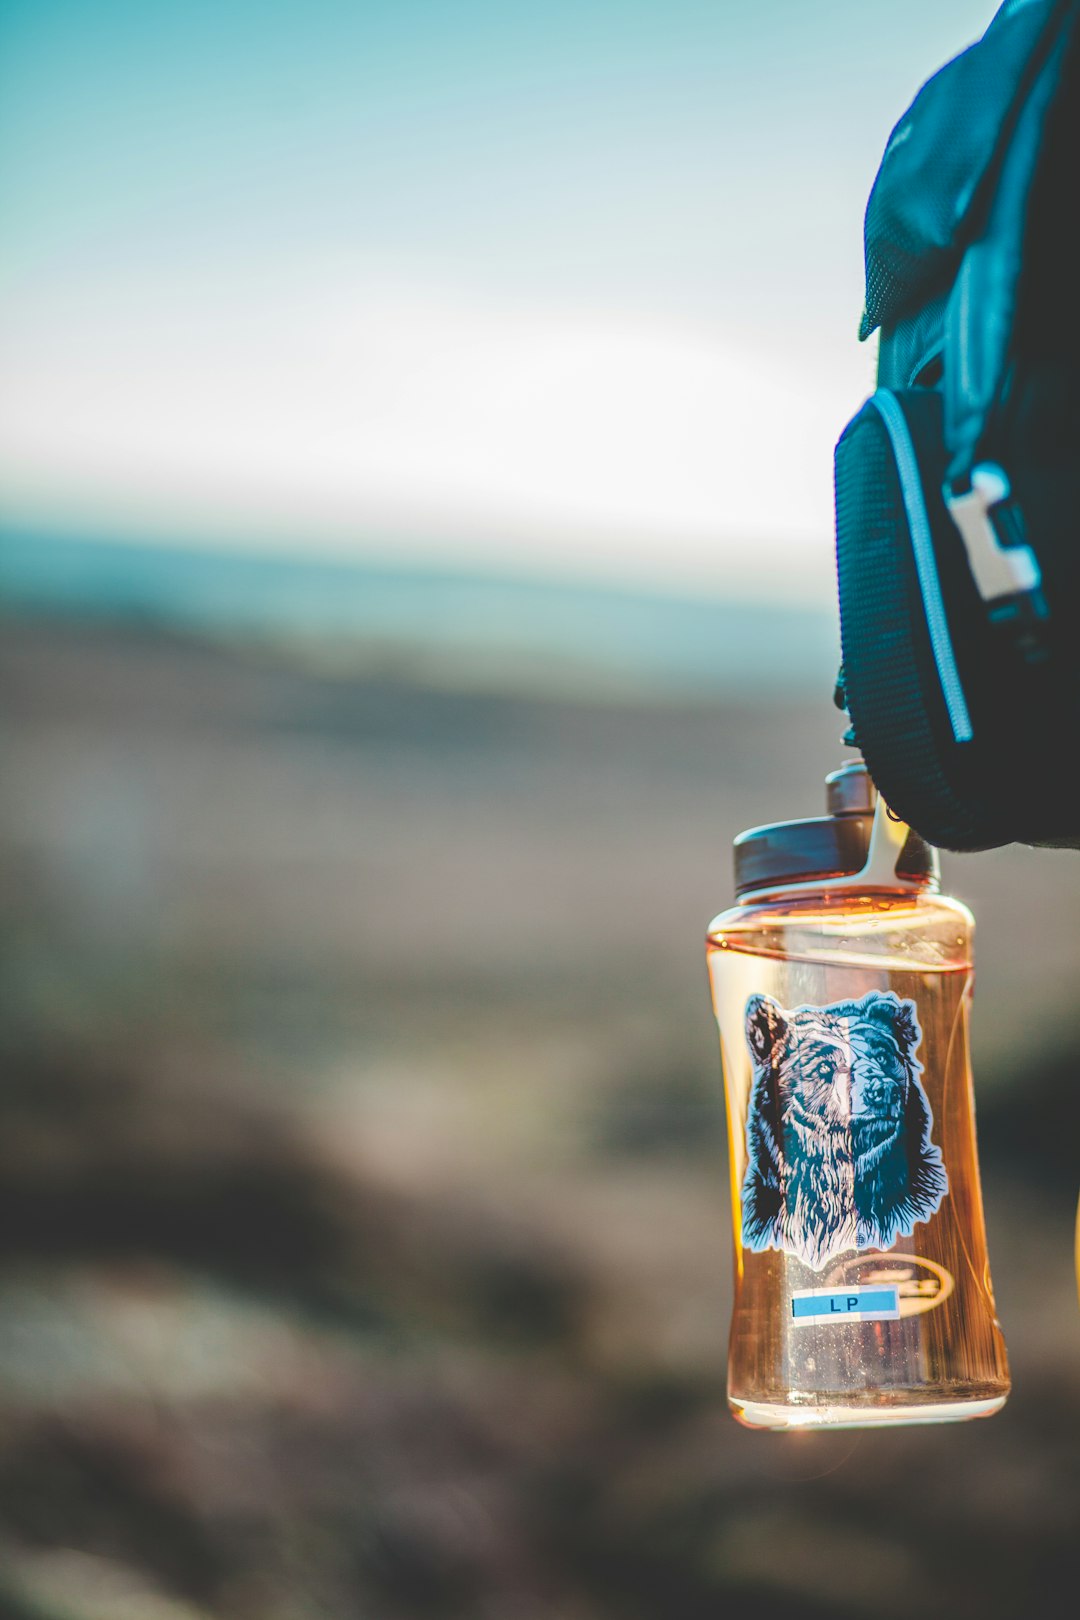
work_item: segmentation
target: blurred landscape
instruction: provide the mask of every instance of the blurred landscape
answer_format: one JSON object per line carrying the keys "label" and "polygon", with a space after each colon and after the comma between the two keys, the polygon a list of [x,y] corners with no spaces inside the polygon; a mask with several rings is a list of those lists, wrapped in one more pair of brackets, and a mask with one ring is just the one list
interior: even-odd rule
{"label": "blurred landscape", "polygon": [[546,602],[524,583],[398,578],[379,630],[342,609],[341,582],[328,582],[303,634],[270,612],[199,614],[178,584],[132,601],[47,586],[70,568],[10,538],[4,555],[2,863],[5,1042],[0,1141],[0,1615],[5,1620],[610,1620],[633,1617],[1072,1615],[1076,1601],[1080,1344],[1071,1242],[1078,1184],[1077,854],[1016,849],[945,861],[945,886],[972,904],[980,926],[975,1056],[991,1259],[1015,1380],[1005,1412],[991,1422],[874,1434],[762,1437],[737,1428],[723,1398],[731,1265],[723,1099],[702,955],[706,923],[730,901],[730,839],[746,825],[820,812],[822,776],[841,760],[830,626],[727,605],[644,603],[578,590]]}
{"label": "blurred landscape", "polygon": [[823,777],[842,761],[831,549],[833,444],[874,381],[875,354],[855,340],[864,291],[861,221],[881,152],[920,83],[987,26],[988,0],[769,0],[769,4],[323,0],[5,2],[0,8],[0,963],[0,1620],[890,1620],[1072,1620],[1080,1578],[1080,1326],[1072,1248],[1080,1163],[1080,855],[1019,849],[945,861],[945,881],[978,915],[975,1056],[990,1252],[1016,1392],[991,1422],[885,1433],[774,1437],[739,1430],[724,1400],[732,1244],[722,1086],[703,957],[707,922],[731,901],[731,839],[746,826],[821,812]]}

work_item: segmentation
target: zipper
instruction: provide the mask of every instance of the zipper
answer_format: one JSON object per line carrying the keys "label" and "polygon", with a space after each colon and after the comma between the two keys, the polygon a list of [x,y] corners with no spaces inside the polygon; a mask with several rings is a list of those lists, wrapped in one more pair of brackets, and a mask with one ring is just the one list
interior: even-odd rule
{"label": "zipper", "polygon": [[878,389],[868,401],[879,413],[890,439],[899,477],[931,648],[954,739],[958,743],[971,741],[974,734],[949,631],[919,466],[909,427],[898,399],[890,390]]}

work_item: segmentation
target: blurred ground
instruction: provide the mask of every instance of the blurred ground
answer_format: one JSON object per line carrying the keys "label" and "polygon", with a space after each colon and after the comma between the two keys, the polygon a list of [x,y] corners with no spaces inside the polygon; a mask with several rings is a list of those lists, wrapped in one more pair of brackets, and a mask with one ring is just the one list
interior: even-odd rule
{"label": "blurred ground", "polygon": [[1080,1340],[1070,1242],[1080,1164],[1077,1093],[1080,856],[1017,850],[951,861],[945,879],[979,917],[976,1065],[991,1253],[1016,1389],[1003,1414],[987,1423],[875,1435],[767,1437],[739,1431],[723,1401],[731,1247],[719,1068],[702,963],[704,925],[729,899],[729,840],[746,824],[819,811],[821,776],[842,757],[827,694],[762,705],[542,701],[306,670],[283,651],[48,621],[6,623],[0,660],[3,705],[4,1084],[0,1108],[0,1620],[420,1620],[607,1620],[622,1616],[1061,1616],[1076,1612]]}

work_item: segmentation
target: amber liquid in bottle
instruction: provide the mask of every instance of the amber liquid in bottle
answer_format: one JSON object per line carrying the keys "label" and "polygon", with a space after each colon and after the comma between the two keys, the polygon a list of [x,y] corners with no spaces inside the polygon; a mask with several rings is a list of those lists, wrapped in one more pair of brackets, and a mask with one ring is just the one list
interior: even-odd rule
{"label": "amber liquid in bottle", "polygon": [[[709,970],[720,1034],[730,1139],[735,1250],[735,1299],[730,1338],[728,1395],[736,1417],[748,1426],[780,1429],[941,1421],[988,1415],[1002,1407],[1009,1389],[1007,1361],[990,1282],[977,1159],[968,1033],[972,980],[972,918],[962,904],[931,892],[861,894],[824,887],[819,892],[735,907],[714,920],[708,936]],[[781,1009],[820,1009],[859,1001],[876,991],[914,1005],[920,1037],[916,1055],[932,1120],[928,1128],[949,1182],[936,1208],[884,1247],[847,1247],[815,1266],[781,1247],[751,1248],[743,1239],[743,1197],[749,1152],[747,1122],[755,1078],[755,1060],[747,1034],[747,1005],[761,995]],[[881,1286],[894,1290],[900,1316],[872,1321],[850,1316],[815,1318],[812,1309],[840,1307]],[[815,1290],[813,1308],[794,1305]]]}

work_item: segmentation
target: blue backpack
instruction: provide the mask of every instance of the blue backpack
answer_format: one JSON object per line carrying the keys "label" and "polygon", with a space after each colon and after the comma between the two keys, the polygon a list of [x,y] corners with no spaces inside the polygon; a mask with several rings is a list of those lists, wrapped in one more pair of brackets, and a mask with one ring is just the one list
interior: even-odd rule
{"label": "blue backpack", "polygon": [[1008,0],[981,40],[929,79],[890,137],[866,212],[866,298],[861,337],[880,331],[877,389],[840,436],[835,458],[837,565],[843,661],[837,694],[875,783],[892,809],[935,846],[971,851],[1013,842],[1080,846],[1080,799],[1075,798],[1072,753],[1080,726],[1080,327],[1075,317],[1076,262],[1071,248],[1080,169],[1080,0]]}

